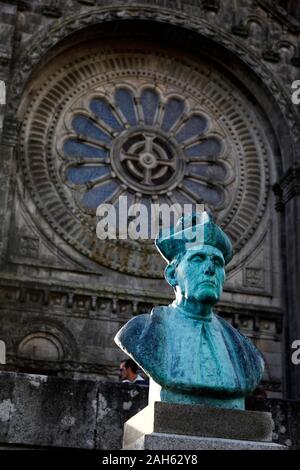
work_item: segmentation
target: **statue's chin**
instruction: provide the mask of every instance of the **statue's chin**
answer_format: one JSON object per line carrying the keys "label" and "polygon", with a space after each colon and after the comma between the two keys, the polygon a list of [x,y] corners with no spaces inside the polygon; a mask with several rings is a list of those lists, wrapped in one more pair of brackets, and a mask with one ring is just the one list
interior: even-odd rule
{"label": "statue's chin", "polygon": [[217,303],[219,299],[219,295],[212,289],[205,289],[195,295],[194,298],[197,302],[200,302],[213,304]]}
{"label": "statue's chin", "polygon": [[207,304],[214,305],[218,302],[218,299],[216,297],[208,296],[204,298],[200,298],[199,301],[200,302]]}

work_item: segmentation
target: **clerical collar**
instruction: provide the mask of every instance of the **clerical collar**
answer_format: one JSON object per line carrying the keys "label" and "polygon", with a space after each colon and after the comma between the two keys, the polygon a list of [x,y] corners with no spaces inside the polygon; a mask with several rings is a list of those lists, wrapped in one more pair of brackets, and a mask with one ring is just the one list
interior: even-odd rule
{"label": "clerical collar", "polygon": [[187,311],[178,306],[179,305],[174,302],[171,305],[172,308],[178,310],[179,310],[180,313],[186,317],[191,319],[203,322],[211,322],[213,317],[213,312],[208,316],[200,316]]}

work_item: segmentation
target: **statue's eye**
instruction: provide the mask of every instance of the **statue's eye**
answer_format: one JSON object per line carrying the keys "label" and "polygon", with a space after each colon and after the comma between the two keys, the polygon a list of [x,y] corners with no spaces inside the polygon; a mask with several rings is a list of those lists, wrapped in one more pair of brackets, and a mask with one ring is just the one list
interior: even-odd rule
{"label": "statue's eye", "polygon": [[222,259],[220,258],[213,258],[214,263],[218,266],[223,267],[224,267],[224,263]]}

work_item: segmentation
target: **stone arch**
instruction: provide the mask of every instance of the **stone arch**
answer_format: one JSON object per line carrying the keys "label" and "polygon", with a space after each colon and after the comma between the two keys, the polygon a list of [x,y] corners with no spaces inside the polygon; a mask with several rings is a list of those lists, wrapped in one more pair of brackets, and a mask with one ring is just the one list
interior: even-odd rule
{"label": "stone arch", "polygon": [[51,333],[41,331],[37,331],[24,337],[18,346],[18,355],[19,355],[28,359],[39,360],[56,361],[60,361],[64,359],[64,350],[63,346],[57,337],[57,336]]}
{"label": "stone arch", "polygon": [[[241,66],[257,79],[261,87],[265,89],[265,101],[269,108],[281,114],[283,118],[279,123],[276,129],[272,129],[283,152],[283,146],[281,142],[285,136],[290,135],[290,149],[289,154],[285,154],[280,163],[279,173],[283,172],[292,164],[296,154],[296,144],[299,148],[300,133],[297,123],[297,117],[289,96],[271,70],[263,63],[261,59],[244,45],[238,42],[234,37],[215,26],[214,27],[201,18],[192,17],[181,11],[171,10],[162,6],[137,4],[133,5],[123,5],[112,7],[93,8],[87,12],[58,20],[47,31],[39,34],[29,47],[27,51],[19,60],[19,66],[12,83],[9,95],[10,112],[13,114],[18,109],[23,91],[31,76],[63,42],[75,33],[86,31],[96,25],[106,25],[113,22],[128,22],[132,21],[153,22],[178,28],[184,33],[192,33],[207,40],[211,45],[219,47]],[[251,80],[244,72],[245,85],[251,90]]]}
{"label": "stone arch", "polygon": [[16,357],[34,360],[50,361],[54,362],[67,361],[71,358],[76,361],[79,356],[79,351],[77,343],[73,335],[62,323],[49,318],[43,319],[34,318],[22,328],[22,336],[18,338],[14,346]]}

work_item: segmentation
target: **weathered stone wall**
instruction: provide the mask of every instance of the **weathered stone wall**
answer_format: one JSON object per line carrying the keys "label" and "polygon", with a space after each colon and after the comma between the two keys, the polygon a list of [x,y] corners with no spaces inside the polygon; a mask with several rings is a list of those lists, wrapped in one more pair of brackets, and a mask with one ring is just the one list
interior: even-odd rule
{"label": "weathered stone wall", "polygon": [[[124,422],[146,406],[148,401],[148,388],[115,383],[65,379],[36,375],[5,373],[1,372],[0,377],[0,448],[23,446],[30,448],[44,447],[49,448],[70,448],[112,450],[121,448]],[[287,446],[292,449],[300,449],[300,403],[275,399],[248,399],[247,408],[262,411],[268,411],[272,413],[274,424],[273,441]]]}
{"label": "weathered stone wall", "polygon": [[133,415],[143,408],[147,402],[148,389],[115,383],[61,379],[45,376],[8,373],[1,372],[0,377],[0,446],[7,445],[43,446],[53,448],[64,447],[88,449],[121,449],[123,423]]}

